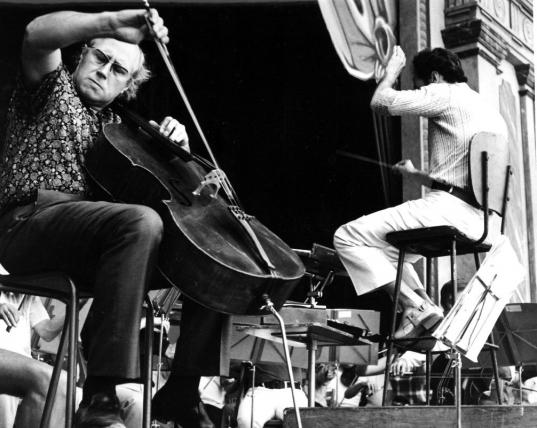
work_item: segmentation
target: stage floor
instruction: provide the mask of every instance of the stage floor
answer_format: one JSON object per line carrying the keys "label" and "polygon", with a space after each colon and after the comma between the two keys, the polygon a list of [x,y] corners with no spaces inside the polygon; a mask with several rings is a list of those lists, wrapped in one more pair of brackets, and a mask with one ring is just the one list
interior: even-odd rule
{"label": "stage floor", "polygon": [[[340,428],[344,427],[377,428],[385,427],[404,428],[444,428],[456,426],[456,408],[451,406],[407,406],[403,407],[373,407],[351,408],[309,408],[300,410],[303,424],[303,428]],[[484,405],[482,406],[462,406],[462,427],[467,428],[483,428],[487,427],[502,428],[506,427],[515,428],[537,428],[537,406],[490,406]],[[285,414],[283,428],[296,428],[296,417],[293,409],[288,409]]]}

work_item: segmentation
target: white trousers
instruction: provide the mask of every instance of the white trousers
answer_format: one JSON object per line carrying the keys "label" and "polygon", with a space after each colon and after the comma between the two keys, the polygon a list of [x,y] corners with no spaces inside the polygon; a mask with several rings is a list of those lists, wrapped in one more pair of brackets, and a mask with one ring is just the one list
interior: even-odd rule
{"label": "white trousers", "polygon": [[18,407],[21,399],[15,396],[0,394],[0,428],[13,428],[14,423]]}
{"label": "white trousers", "polygon": [[[398,250],[386,241],[386,234],[390,232],[419,228],[446,225],[454,226],[471,238],[477,239],[483,234],[483,211],[444,191],[432,190],[423,198],[406,202],[395,207],[389,208],[361,217],[338,228],[334,237],[334,246],[350,277],[358,295],[364,294],[389,283],[395,281],[398,257]],[[401,281],[413,290],[424,287],[412,265],[422,256],[406,253]],[[492,243],[499,234],[499,216],[494,215],[489,223],[489,233],[486,242]]]}
{"label": "white trousers", "polygon": [[[254,404],[253,413],[253,425],[251,425],[252,407],[252,388],[249,389],[241,401],[239,406],[237,418],[238,428],[262,428],[266,422],[272,419],[276,419],[283,420],[283,409],[293,407],[292,393],[290,388],[274,389],[270,389],[260,386],[254,388],[253,397]],[[308,401],[304,391],[300,389],[294,389],[298,407],[307,407]]]}

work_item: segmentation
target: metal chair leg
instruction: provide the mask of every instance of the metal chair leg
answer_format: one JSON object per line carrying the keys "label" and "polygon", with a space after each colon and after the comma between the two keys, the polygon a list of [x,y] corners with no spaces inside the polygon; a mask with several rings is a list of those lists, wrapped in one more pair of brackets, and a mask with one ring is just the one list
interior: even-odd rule
{"label": "metal chair leg", "polygon": [[400,248],[399,254],[397,271],[394,294],[393,301],[392,320],[390,332],[387,342],[386,364],[384,372],[384,385],[382,399],[382,406],[386,405],[387,392],[389,384],[390,362],[393,351],[393,339],[395,331],[397,319],[397,309],[399,300],[402,277],[402,272],[405,254],[405,250]]}
{"label": "metal chair leg", "polygon": [[50,419],[53,405],[60,377],[62,364],[66,351],[66,345],[67,347],[66,339],[68,335],[68,331],[70,328],[71,318],[66,317],[64,324],[54,367],[46,397],[44,409],[40,423],[40,428],[49,428]]}
{"label": "metal chair leg", "polygon": [[74,421],[76,384],[76,366],[77,356],[78,334],[78,297],[76,287],[72,280],[68,278],[70,286],[71,292],[69,305],[66,307],[66,311],[68,311],[70,322],[68,341],[68,365],[66,399],[66,416],[65,427],[72,427]]}
{"label": "metal chair leg", "polygon": [[151,428],[151,410],[152,388],[152,370],[153,338],[153,333],[154,323],[152,305],[151,301],[148,295],[146,295],[145,300],[146,305],[145,312],[146,322],[144,340],[145,358],[142,367],[143,372],[142,375],[144,387],[143,398],[143,413],[142,428]]}
{"label": "metal chair leg", "polygon": [[[462,386],[461,371],[461,362],[460,353],[453,348],[452,351],[452,355],[456,360],[454,370],[454,403],[456,408],[457,422],[457,427],[459,428],[462,426],[461,407],[461,390]],[[450,262],[451,264],[451,274],[453,295],[452,298],[452,305],[454,306],[456,301],[458,289],[456,257],[457,256],[456,241],[454,238],[452,241]]]}
{"label": "metal chair leg", "polygon": [[63,361],[67,350],[68,354],[67,387],[66,389],[65,412],[65,427],[70,428],[73,426],[75,407],[75,390],[76,366],[78,326],[77,290],[72,280],[67,276],[70,287],[70,300],[65,302],[66,306],[66,316],[54,367],[47,394],[43,414],[40,423],[40,428],[48,428],[50,423],[50,419],[55,398],[61,374]]}

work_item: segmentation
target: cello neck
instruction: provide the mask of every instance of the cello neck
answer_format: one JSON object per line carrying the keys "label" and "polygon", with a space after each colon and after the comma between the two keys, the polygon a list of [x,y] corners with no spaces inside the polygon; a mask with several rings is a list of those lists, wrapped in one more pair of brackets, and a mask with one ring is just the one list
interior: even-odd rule
{"label": "cello neck", "polygon": [[113,110],[127,123],[143,131],[152,138],[156,140],[161,146],[163,148],[170,151],[184,161],[188,162],[193,160],[202,166],[210,170],[215,168],[213,164],[201,156],[188,152],[160,133],[157,129],[141,116],[121,103],[115,102],[113,105]]}

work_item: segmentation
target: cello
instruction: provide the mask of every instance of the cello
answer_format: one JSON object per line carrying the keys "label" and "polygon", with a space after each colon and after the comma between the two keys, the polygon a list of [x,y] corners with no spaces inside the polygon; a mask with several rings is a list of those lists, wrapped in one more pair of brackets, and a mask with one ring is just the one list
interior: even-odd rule
{"label": "cello", "polygon": [[227,314],[258,314],[268,298],[277,310],[281,307],[305,272],[302,262],[289,246],[254,217],[244,212],[228,179],[217,163],[183,89],[165,45],[154,38],[163,59],[211,158],[211,162],[178,147],[140,117],[117,105],[124,122],[105,126],[101,138],[87,154],[85,163],[88,176],[109,199],[125,203],[143,204],[154,209],[163,220],[164,232],[159,255],[158,267],[163,276],[189,298],[210,309]]}

